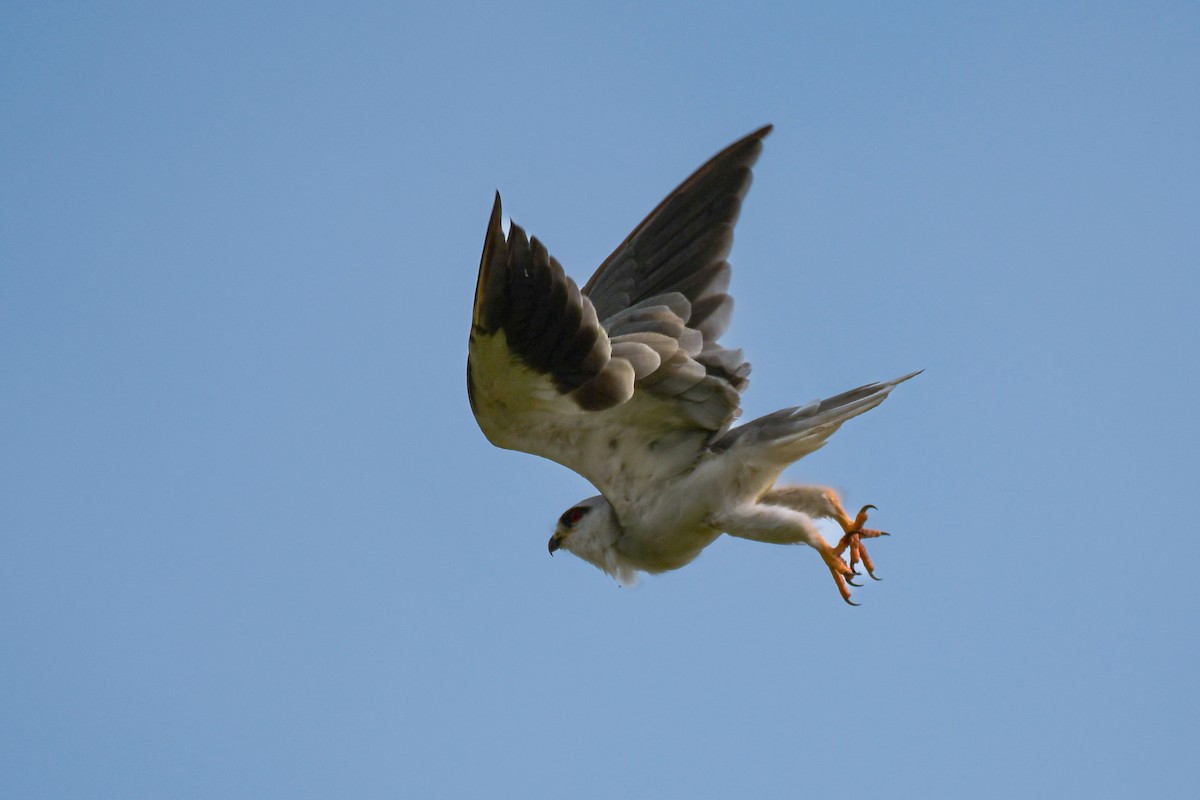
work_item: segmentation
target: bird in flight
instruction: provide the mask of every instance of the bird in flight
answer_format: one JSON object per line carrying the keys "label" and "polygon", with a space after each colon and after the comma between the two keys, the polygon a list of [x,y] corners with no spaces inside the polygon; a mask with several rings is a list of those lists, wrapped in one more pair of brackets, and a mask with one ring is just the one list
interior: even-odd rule
{"label": "bird in flight", "polygon": [[[729,291],[732,232],[769,124],[734,143],[708,161],[661,202],[628,236],[580,290],[540,241],[512,222],[504,235],[499,193],[491,212],[476,286],[467,370],[468,395],[477,423],[493,445],[546,457],[584,476],[601,494],[578,502],[561,515],[548,545],[551,553],[563,548],[626,584],[639,572],[655,573],[682,568],[722,534],[770,544],[807,544],[819,553],[847,604],[859,562],[875,578],[864,540],[888,534],[865,527],[871,504],[850,517],[834,489],[775,483],[786,467],[820,448],[843,422],[880,404],[894,387],[917,373],[852,389],[830,398],[781,410],[733,428],[750,369],[741,352],[718,344],[731,319],[733,304]],[[813,522],[819,517],[837,521],[844,534],[836,544],[827,543]]]}

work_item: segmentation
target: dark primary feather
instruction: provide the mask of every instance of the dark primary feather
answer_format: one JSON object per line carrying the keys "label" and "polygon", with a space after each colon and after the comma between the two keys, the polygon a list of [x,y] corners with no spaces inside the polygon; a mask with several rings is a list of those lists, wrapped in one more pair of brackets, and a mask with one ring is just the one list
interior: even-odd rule
{"label": "dark primary feather", "polygon": [[582,291],[591,298],[601,320],[656,294],[679,291],[692,303],[709,293],[724,293],[728,285],[729,266],[725,261],[732,243],[732,231],[751,181],[751,169],[762,150],[762,141],[772,130],[770,124],[743,138],[714,156],[667,196],[629,235],[600,266]]}
{"label": "dark primary feather", "polygon": [[473,335],[503,333],[509,351],[534,370],[549,375],[559,392],[572,395],[581,409],[598,410],[625,401],[632,392],[632,382],[625,367],[611,362],[609,338],[598,321],[592,306],[536,237],[530,241],[521,227],[512,223],[506,240],[501,229],[501,201],[497,194],[488,228],[477,287]]}

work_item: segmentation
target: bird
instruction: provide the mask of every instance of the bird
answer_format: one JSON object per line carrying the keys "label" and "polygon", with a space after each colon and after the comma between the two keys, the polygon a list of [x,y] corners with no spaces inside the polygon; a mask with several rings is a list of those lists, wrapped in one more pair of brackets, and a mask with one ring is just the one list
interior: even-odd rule
{"label": "bird", "polygon": [[[804,544],[818,551],[843,600],[850,604],[860,562],[872,578],[878,579],[864,541],[889,534],[866,526],[872,503],[851,516],[832,487],[776,483],[786,467],[822,447],[842,423],[879,405],[895,387],[921,371],[778,411],[734,427],[751,367],[741,351],[719,344],[732,316],[729,256],[736,222],[771,125],[763,126],[720,151],[671,192],[609,255],[580,289],[541,241],[510,220],[506,235],[500,193],[495,193],[476,284],[467,362],[469,404],[481,430],[492,445],[545,457],[585,477],[600,494],[576,503],[559,516],[547,548],[551,554],[563,549],[602,570],[622,585],[633,583],[639,573],[655,574],[684,567],[722,535],[771,544]],[[836,520],[844,535],[833,545],[821,535],[815,519]]]}

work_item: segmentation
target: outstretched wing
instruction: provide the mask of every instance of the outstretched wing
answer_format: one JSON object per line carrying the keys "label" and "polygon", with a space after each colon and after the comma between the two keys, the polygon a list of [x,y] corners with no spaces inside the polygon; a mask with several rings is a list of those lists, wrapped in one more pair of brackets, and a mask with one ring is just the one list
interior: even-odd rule
{"label": "outstretched wing", "polygon": [[782,468],[821,448],[845,421],[868,411],[882,403],[896,386],[918,375],[920,370],[889,381],[867,384],[832,397],[777,411],[732,429],[710,443],[713,451],[739,450],[739,462],[753,459]]}
{"label": "outstretched wing", "polygon": [[623,487],[689,470],[714,435],[727,428],[738,413],[738,397],[750,368],[739,351],[725,349],[716,342],[731,318],[728,254],[734,225],[768,126],[742,139],[713,158],[669,195],[603,263],[581,292],[541,243],[513,223],[506,238],[501,227],[501,206],[498,194],[489,224],[476,291],[467,376],[472,409],[483,431],[495,445],[545,456],[582,474],[617,503]]}

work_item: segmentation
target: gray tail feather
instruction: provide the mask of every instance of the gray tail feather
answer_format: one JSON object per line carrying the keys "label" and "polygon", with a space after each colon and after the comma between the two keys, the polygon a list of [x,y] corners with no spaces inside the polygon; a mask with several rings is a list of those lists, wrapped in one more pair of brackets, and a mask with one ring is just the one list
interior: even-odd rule
{"label": "gray tail feather", "polygon": [[893,388],[923,372],[919,370],[890,381],[868,384],[826,399],[774,412],[732,429],[711,444],[712,449],[722,451],[737,447],[762,448],[786,463],[790,463],[820,448],[842,423],[873,408],[883,402]]}

